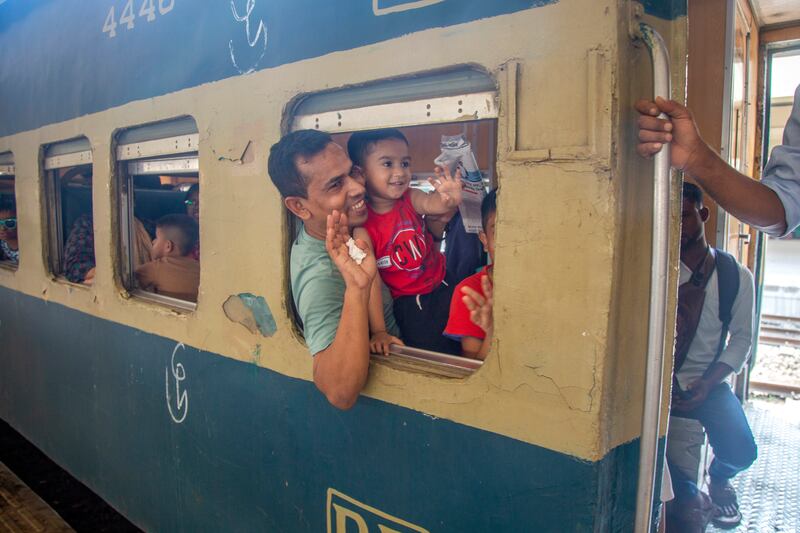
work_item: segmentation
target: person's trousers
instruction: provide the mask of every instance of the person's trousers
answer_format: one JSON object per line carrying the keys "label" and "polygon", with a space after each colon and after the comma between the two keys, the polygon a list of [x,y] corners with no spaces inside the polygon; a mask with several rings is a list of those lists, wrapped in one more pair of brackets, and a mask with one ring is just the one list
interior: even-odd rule
{"label": "person's trousers", "polygon": [[[714,387],[703,404],[691,411],[683,412],[672,411],[672,416],[695,419],[701,423],[705,430],[714,454],[714,458],[708,471],[712,482],[723,482],[732,478],[752,464],[757,456],[757,446],[740,402],[733,393],[729,385],[724,382]],[[679,468],[669,464],[676,498],[694,497],[699,490],[696,483]]]}

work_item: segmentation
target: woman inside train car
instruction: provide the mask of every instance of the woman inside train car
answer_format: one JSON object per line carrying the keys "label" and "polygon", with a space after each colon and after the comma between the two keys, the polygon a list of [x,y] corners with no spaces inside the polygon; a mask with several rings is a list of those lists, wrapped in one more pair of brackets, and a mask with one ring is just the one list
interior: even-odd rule
{"label": "woman inside train car", "polygon": [[15,205],[11,202],[5,202],[0,205],[0,260],[9,262],[17,265],[19,261],[19,253],[17,233],[17,222]]}

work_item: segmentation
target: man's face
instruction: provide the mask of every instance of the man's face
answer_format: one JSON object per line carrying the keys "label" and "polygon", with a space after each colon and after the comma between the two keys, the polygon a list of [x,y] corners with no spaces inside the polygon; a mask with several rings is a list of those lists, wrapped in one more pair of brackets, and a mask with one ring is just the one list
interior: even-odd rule
{"label": "man's face", "polygon": [[185,201],[186,209],[186,214],[190,216],[199,222],[199,191],[192,191],[188,196]]}
{"label": "man's face", "polygon": [[[0,210],[0,218],[3,222],[0,226],[0,240],[13,240],[17,238],[16,219],[16,213],[12,210]],[[13,226],[13,228],[6,227],[6,222],[9,226]]]}
{"label": "man's face", "polygon": [[681,245],[682,251],[688,248],[699,240],[704,236],[704,223],[708,217],[708,209],[697,205],[693,200],[684,198],[682,205]]}
{"label": "man's face", "polygon": [[352,164],[345,151],[338,144],[330,142],[323,151],[308,158],[298,158],[296,162],[298,171],[305,177],[307,184],[307,198],[291,197],[287,198],[287,207],[304,221],[307,231],[317,238],[325,238],[327,216],[336,210],[347,215],[350,227],[361,226],[367,219],[364,182],[351,176]]}

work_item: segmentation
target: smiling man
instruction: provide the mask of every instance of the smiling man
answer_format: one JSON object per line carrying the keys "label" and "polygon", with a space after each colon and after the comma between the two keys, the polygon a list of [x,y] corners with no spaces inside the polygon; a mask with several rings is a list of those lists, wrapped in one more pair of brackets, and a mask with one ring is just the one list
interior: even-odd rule
{"label": "smiling man", "polygon": [[[302,221],[302,227],[292,246],[290,275],[294,303],[302,321],[304,335],[310,352],[314,359],[314,382],[331,404],[341,409],[348,409],[354,405],[367,380],[369,364],[369,341],[368,308],[370,288],[377,271],[375,257],[363,242],[355,242],[367,255],[359,265],[351,258],[346,244],[350,237],[350,228],[362,225],[367,217],[364,183],[351,175],[352,164],[345,151],[326,133],[313,130],[301,130],[285,136],[271,148],[268,164],[269,175],[282,196],[285,206]],[[388,294],[383,298],[385,323],[391,333],[397,336],[397,328],[392,311],[392,301]]]}

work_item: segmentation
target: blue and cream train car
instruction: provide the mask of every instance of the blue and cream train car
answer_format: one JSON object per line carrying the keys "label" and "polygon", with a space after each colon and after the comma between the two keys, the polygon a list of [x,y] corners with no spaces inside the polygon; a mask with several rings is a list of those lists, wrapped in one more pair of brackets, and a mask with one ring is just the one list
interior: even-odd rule
{"label": "blue and cream train car", "polygon": [[[686,0],[497,0],[221,0],[213,2],[182,0],[0,1],[0,170],[4,196],[15,196],[20,257],[0,267],[0,417],[141,528],[150,531],[323,531],[336,532],[631,531],[634,527],[648,329],[653,164],[636,158],[632,101],[653,92],[651,62],[639,28],[642,21],[659,30],[672,57],[673,87],[685,86]],[[484,364],[411,351],[373,359],[368,385],[354,408],[343,413],[330,406],[312,383],[312,364],[290,302],[287,249],[295,229],[266,173],[268,149],[281,135],[295,128],[316,128],[338,134],[385,126],[402,127],[409,136],[419,177],[432,170],[441,133],[466,133],[487,179],[499,188],[496,266],[495,341]],[[188,187],[199,183],[201,273],[197,302],[151,294],[137,288],[133,270],[140,222],[183,209]],[[76,282],[92,277],[69,258],[76,244],[93,257],[93,284]]]}

